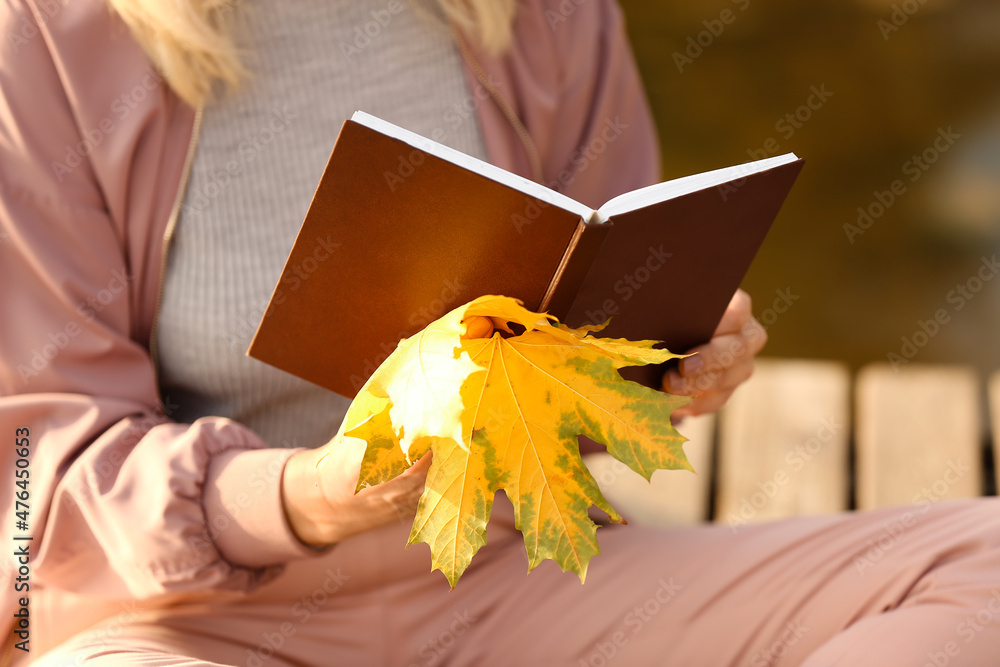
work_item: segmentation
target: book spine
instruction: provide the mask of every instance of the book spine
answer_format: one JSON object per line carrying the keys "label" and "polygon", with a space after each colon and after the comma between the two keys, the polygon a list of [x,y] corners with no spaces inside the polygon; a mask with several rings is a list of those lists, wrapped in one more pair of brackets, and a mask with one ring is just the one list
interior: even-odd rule
{"label": "book spine", "polygon": [[582,218],[554,274],[546,291],[539,309],[563,320],[567,315],[583,282],[591,268],[612,226],[610,221],[599,223],[586,222]]}

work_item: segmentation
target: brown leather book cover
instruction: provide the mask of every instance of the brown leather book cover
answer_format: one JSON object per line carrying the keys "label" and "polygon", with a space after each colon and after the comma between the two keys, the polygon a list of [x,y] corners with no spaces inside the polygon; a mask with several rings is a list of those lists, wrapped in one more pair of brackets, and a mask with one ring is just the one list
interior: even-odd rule
{"label": "brown leather book cover", "polygon": [[247,354],[345,396],[353,397],[401,338],[412,335],[448,311],[483,294],[501,294],[522,299],[527,307],[538,310],[578,228],[587,227],[579,215],[538,201],[528,195],[352,121],[345,122],[268,307]]}
{"label": "brown leather book cover", "polygon": [[[612,221],[594,222],[583,207],[559,206],[416,147],[428,141],[406,141],[349,120],[344,125],[268,307],[247,354],[345,396],[353,397],[401,338],[408,337],[453,308],[484,294],[501,294],[521,299],[529,309],[546,310],[572,326],[612,319],[602,336],[664,340],[671,351],[681,351],[708,340],[776,215],[801,166],[801,159],[737,181],[731,188],[712,187],[614,215]],[[662,369],[624,369],[630,378],[657,387]]]}
{"label": "brown leather book cover", "polygon": [[[681,353],[710,340],[732,296],[740,284],[804,163],[799,159],[761,173],[752,174],[730,186],[711,187],[612,217],[613,226],[567,313],[558,313],[569,326],[601,323],[610,316],[611,322],[599,335],[613,338],[656,339],[672,352]],[[658,388],[664,369],[656,365],[622,369],[622,376]]]}

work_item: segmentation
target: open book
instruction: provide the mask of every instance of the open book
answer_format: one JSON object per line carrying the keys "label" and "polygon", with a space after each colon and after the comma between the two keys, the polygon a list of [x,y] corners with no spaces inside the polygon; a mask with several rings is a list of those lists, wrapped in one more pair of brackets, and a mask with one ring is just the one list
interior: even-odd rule
{"label": "open book", "polygon": [[[360,111],[345,122],[266,312],[247,354],[351,398],[402,338],[410,336],[451,309],[487,293],[521,298],[527,308],[550,313],[572,327],[612,321],[600,336],[663,340],[670,351],[681,352],[709,340],[802,166],[802,160],[789,154],[665,182],[618,196],[595,211],[562,194]],[[646,367],[621,371],[627,377],[655,386],[663,369]]]}

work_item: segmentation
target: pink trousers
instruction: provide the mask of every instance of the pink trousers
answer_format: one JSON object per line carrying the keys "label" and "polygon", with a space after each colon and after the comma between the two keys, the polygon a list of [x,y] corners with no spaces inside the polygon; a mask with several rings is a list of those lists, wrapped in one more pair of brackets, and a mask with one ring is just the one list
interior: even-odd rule
{"label": "pink trousers", "polygon": [[735,529],[719,524],[666,530],[617,525],[599,530],[602,554],[592,560],[585,585],[547,561],[528,576],[521,535],[512,529],[509,504],[498,502],[486,544],[453,592],[439,572],[429,573],[429,553],[424,545],[403,550],[408,527],[393,526],[345,541],[320,558],[291,564],[283,575],[245,598],[121,614],[82,631],[35,662],[44,667],[78,664],[112,665],[379,666],[490,665],[601,666],[677,665],[687,667],[805,665],[809,666],[1000,666],[1000,498],[983,498],[833,516],[801,518]]}

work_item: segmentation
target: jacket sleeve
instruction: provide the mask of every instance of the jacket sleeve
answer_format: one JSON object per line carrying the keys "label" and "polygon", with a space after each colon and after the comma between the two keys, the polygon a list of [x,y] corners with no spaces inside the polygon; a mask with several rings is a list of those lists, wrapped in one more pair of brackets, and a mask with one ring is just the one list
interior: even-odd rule
{"label": "jacket sleeve", "polygon": [[[7,36],[0,47],[0,413],[3,543],[10,546],[13,536],[31,536],[31,583],[105,597],[140,597],[214,589],[247,590],[274,576],[286,560],[316,553],[298,541],[287,524],[280,501],[281,469],[292,451],[271,449],[247,427],[223,418],[204,418],[191,425],[171,422],[158,393],[155,371],[146,346],[134,340],[137,283],[130,235],[95,167],[102,160],[127,173],[139,162],[121,146],[141,150],[154,124],[137,103],[126,120],[109,108],[99,110],[100,123],[80,116],[73,93],[65,85],[65,68],[54,60],[38,8],[10,0],[0,0],[0,33]],[[58,21],[85,22],[86,13],[108,12],[101,2],[58,4]],[[29,439],[26,464],[13,444],[17,431]],[[5,548],[2,578],[10,578],[18,565]],[[15,470],[28,469],[22,485],[14,486]],[[31,509],[22,524],[14,520],[25,505]],[[28,491],[17,506],[14,491]]]}

